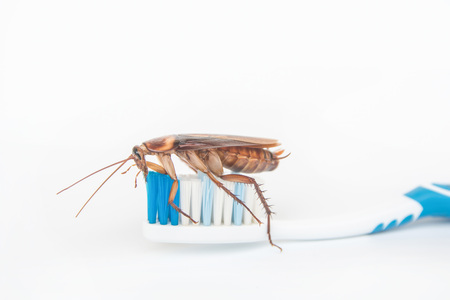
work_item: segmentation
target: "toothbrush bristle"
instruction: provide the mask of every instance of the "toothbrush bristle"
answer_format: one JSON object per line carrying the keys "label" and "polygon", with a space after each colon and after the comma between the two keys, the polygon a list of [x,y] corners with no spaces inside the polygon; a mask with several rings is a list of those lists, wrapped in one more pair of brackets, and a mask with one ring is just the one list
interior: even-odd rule
{"label": "toothbrush bristle", "polygon": [[[174,202],[181,210],[189,215],[201,224],[206,226],[213,225],[239,225],[243,224],[247,225],[253,222],[251,214],[235,201],[221,189],[216,186],[205,174],[200,173],[197,175],[182,175],[178,177],[179,187]],[[171,225],[193,225],[189,219],[181,215],[168,204],[168,198],[173,181],[169,176],[155,172],[149,172],[147,179],[148,215],[148,220],[150,224],[158,223],[164,226],[170,222]],[[254,210],[257,197],[252,186],[245,184],[226,181],[222,181],[226,188],[234,192],[237,197],[246,203],[249,208]]]}

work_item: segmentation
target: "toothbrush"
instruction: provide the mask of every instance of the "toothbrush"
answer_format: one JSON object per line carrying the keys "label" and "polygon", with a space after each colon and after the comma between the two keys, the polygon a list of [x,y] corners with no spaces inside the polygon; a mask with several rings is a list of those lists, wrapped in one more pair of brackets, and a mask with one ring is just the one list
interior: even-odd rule
{"label": "toothbrush", "polygon": [[[175,210],[168,206],[167,199],[172,182],[169,176],[150,171],[147,178],[148,218],[143,227],[145,238],[155,242],[178,243],[244,243],[266,241],[267,237],[266,226],[255,223],[250,214],[240,205],[219,189],[203,174],[195,175],[187,175],[179,177],[180,186],[174,202],[184,211],[191,215],[195,220],[199,220],[201,224],[194,224],[187,218],[179,215]],[[338,216],[331,218],[312,220],[273,220],[271,226],[273,240],[316,240],[342,238],[376,233],[398,227],[418,220],[425,217],[443,217],[450,218],[450,185],[440,184],[427,184],[418,187],[402,195],[393,196],[391,203],[375,207],[371,210],[352,215]],[[225,182],[227,188],[234,192],[252,210],[257,210],[259,201],[251,186],[239,183]]]}

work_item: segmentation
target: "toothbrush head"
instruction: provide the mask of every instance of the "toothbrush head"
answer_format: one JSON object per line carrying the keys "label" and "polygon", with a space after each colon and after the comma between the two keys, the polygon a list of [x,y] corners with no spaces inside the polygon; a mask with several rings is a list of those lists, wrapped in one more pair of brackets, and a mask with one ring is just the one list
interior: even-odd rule
{"label": "toothbrush head", "polygon": [[[247,210],[213,183],[206,174],[200,173],[196,175],[182,175],[178,177],[179,187],[174,203],[199,223],[195,224],[170,206],[167,201],[173,181],[170,176],[150,171],[147,178],[148,221],[144,222],[144,236],[151,241],[175,243],[203,243],[207,244],[222,243],[246,243],[263,241],[267,240],[267,226],[258,224]],[[263,212],[257,204],[259,198],[250,184],[221,181],[227,189],[231,191],[259,216],[263,217]]]}
{"label": "toothbrush head", "polygon": [[[198,175],[182,175],[178,177],[179,184],[179,188],[175,198],[174,203],[195,220],[200,222],[202,226],[219,225],[237,225],[257,223],[252,217],[249,211],[245,210],[243,206],[238,203],[210,180],[210,178],[200,171]],[[194,225],[188,218],[180,214],[170,206],[167,200],[172,185],[174,181],[170,176],[154,172],[149,172],[147,180],[148,220],[149,224],[154,224],[158,223],[162,225],[170,224],[173,225]],[[263,212],[256,205],[258,197],[251,185],[220,180],[223,185],[241,199],[250,210],[255,211],[259,217],[263,216]]]}

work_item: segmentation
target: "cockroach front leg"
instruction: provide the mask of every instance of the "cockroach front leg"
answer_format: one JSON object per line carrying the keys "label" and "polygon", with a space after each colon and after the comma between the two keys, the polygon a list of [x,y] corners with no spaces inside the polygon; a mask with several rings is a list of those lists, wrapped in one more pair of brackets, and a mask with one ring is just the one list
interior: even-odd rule
{"label": "cockroach front leg", "polygon": [[[157,164],[147,161],[146,160],[146,164],[148,168],[152,169],[152,170],[161,174],[167,174],[166,170],[161,166]],[[137,165],[135,164],[133,164],[130,166],[123,172],[120,174],[125,174],[133,167]]]}
{"label": "cockroach front leg", "polygon": [[[146,162],[146,166],[152,170],[158,173],[163,174],[167,174],[166,170],[161,166],[157,164],[147,161]],[[135,181],[135,189],[137,186],[137,177],[140,173],[141,172],[140,170],[136,176]],[[147,177],[145,177],[145,181],[147,181]]]}
{"label": "cockroach front leg", "polygon": [[[148,168],[152,169],[152,170],[161,174],[167,174],[167,173],[163,167],[157,164],[147,161],[146,160],[146,164]],[[143,171],[139,170],[135,177],[135,189],[137,186],[137,179],[139,175],[139,174]],[[125,174],[134,166],[136,166],[136,164],[132,164],[128,169],[121,173],[121,174]],[[147,181],[147,179],[145,176],[145,181]]]}
{"label": "cockroach front leg", "polygon": [[157,164],[147,161],[146,160],[146,164],[148,168],[152,169],[152,170],[161,174],[167,174],[167,171],[164,169],[165,168]]}
{"label": "cockroach front leg", "polygon": [[273,213],[270,208],[270,207],[267,202],[267,199],[264,197],[263,192],[260,188],[259,184],[258,184],[254,178],[239,174],[231,174],[227,175],[219,176],[224,180],[242,183],[247,184],[251,184],[253,185],[258,196],[265,210],[267,217],[267,232],[269,241],[271,245],[276,247],[280,249],[281,252],[282,250],[283,249],[272,242],[270,227],[271,216]]}
{"label": "cockroach front leg", "polygon": [[164,170],[171,178],[174,181],[171,188],[168,202],[176,211],[192,221],[192,222],[196,224],[199,222],[194,220],[193,219],[193,218],[181,210],[174,202],[175,197],[178,189],[178,185],[179,185],[175,170],[170,154],[160,153],[161,154],[157,154],[157,156],[163,166]]}

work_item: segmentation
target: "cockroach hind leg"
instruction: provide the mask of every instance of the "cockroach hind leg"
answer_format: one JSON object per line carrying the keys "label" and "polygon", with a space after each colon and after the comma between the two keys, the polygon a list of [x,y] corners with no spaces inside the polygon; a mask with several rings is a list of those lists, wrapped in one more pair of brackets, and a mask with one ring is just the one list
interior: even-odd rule
{"label": "cockroach hind leg", "polygon": [[[222,179],[227,180],[244,183],[248,184],[252,184],[260,200],[260,204],[262,204],[267,216],[267,231],[269,243],[273,246],[276,247],[282,251],[282,248],[278,246],[272,242],[271,233],[271,229],[270,225],[271,217],[273,213],[270,208],[272,206],[267,203],[267,199],[266,199],[263,194],[265,192],[261,190],[259,185],[254,178],[240,174],[229,174],[231,175],[227,175],[221,176]],[[257,221],[259,221],[258,218]]]}
{"label": "cockroach hind leg", "polygon": [[271,235],[271,230],[270,226],[271,216],[273,213],[269,210],[270,211],[267,215],[267,230],[268,238],[270,245],[277,248],[282,252],[282,248],[277,245],[273,243]]}
{"label": "cockroach hind leg", "polygon": [[271,246],[278,248],[280,251],[281,252],[284,250],[279,246],[275,244],[271,241],[270,242]]}
{"label": "cockroach hind leg", "polygon": [[[263,224],[256,216],[248,206],[233,193],[228,189],[219,181],[217,180],[211,172],[206,172],[207,175],[215,185],[224,191],[230,196],[238,203],[244,207],[252,216],[258,223],[259,225]],[[237,180],[231,180],[236,176],[241,176],[243,175],[235,174],[228,174],[230,175],[225,175],[219,176],[221,179],[229,181],[240,182],[242,181]],[[247,182],[243,182],[241,183],[245,183]]]}

